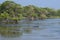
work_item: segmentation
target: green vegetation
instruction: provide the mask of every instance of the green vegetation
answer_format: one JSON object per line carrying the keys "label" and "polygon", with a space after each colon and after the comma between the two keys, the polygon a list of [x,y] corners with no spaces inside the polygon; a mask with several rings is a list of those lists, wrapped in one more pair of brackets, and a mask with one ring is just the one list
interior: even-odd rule
{"label": "green vegetation", "polygon": [[14,23],[18,23],[18,21],[24,19],[25,18],[33,20],[36,19],[40,19],[53,18],[60,18],[60,9],[57,10],[50,8],[47,7],[45,8],[38,7],[33,5],[23,6],[19,4],[14,3],[16,2],[10,1],[6,0],[8,1],[6,1],[1,4],[0,5],[0,23],[10,23],[10,22]]}

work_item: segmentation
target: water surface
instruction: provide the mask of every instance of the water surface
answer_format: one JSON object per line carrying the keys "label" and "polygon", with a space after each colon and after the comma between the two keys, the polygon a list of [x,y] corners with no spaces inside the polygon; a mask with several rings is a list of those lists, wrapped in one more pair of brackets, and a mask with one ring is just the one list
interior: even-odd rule
{"label": "water surface", "polygon": [[46,19],[44,20],[31,21],[23,21],[25,20],[21,21],[20,20],[20,24],[13,24],[15,25],[11,24],[10,25],[14,26],[18,26],[16,27],[21,26],[20,28],[20,32],[19,36],[13,37],[5,37],[1,35],[0,38],[0,40],[60,40],[60,19]]}

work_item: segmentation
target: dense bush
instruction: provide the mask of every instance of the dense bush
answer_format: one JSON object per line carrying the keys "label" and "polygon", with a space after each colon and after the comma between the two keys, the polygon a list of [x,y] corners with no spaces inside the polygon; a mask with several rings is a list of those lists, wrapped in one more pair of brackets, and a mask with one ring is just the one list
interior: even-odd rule
{"label": "dense bush", "polygon": [[32,5],[25,6],[21,6],[21,5],[16,3],[12,1],[6,1],[1,4],[0,5],[0,21],[5,20],[5,21],[8,20],[6,21],[11,20],[16,21],[20,20],[24,18],[28,18],[28,19],[33,17],[34,18],[39,18],[43,19],[53,17],[57,18],[57,16],[60,17],[60,9],[58,10],[56,10],[51,8],[45,7],[47,8],[43,8]]}

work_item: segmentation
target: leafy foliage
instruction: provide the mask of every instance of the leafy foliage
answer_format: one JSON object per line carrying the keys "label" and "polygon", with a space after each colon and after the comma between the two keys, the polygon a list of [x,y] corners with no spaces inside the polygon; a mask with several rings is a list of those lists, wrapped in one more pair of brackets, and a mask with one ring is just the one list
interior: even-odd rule
{"label": "leafy foliage", "polygon": [[60,9],[58,10],[56,10],[51,8],[45,7],[47,8],[43,8],[32,5],[24,6],[19,5],[21,4],[16,4],[16,3],[12,1],[7,0],[1,4],[0,5],[0,19],[3,20],[7,20],[5,19],[12,20],[16,20],[16,21],[20,20],[24,18],[30,18],[28,17],[33,18],[31,17],[36,18],[41,18],[45,19],[46,18],[50,18],[52,16],[60,16]]}

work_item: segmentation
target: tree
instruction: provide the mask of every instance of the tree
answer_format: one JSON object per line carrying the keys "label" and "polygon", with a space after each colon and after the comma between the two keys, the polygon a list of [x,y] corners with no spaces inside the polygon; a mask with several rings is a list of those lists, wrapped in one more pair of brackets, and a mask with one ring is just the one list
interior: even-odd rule
{"label": "tree", "polygon": [[13,1],[11,0],[4,0],[7,1]]}

